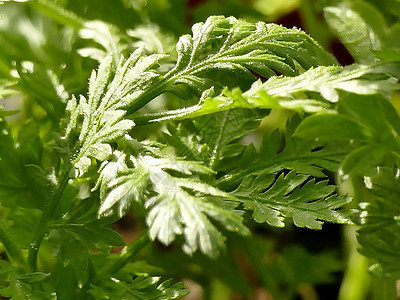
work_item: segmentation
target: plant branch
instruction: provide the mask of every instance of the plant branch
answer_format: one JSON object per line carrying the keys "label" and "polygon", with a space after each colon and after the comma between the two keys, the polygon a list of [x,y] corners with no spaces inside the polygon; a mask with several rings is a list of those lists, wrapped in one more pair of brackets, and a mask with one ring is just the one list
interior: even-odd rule
{"label": "plant branch", "polygon": [[53,217],[56,209],[60,201],[62,194],[68,183],[69,179],[69,170],[63,173],[59,182],[52,196],[48,198],[45,204],[41,218],[32,243],[31,243],[28,254],[28,264],[31,272],[37,271],[37,257],[39,249],[47,230],[47,226],[49,222]]}
{"label": "plant branch", "polygon": [[120,256],[115,261],[104,268],[104,269],[97,273],[97,272],[94,273],[92,278],[81,288],[78,299],[86,299],[87,293],[91,286],[91,285],[95,285],[105,278],[109,278],[115,274],[134,258],[144,247],[150,243],[150,241],[147,230],[145,230],[121,252]]}
{"label": "plant branch", "polygon": [[116,273],[121,269],[135,257],[144,247],[150,243],[150,241],[147,230],[145,230],[132,242],[124,249],[122,251],[120,255],[116,261],[115,262],[104,269],[103,274],[105,274],[112,275]]}

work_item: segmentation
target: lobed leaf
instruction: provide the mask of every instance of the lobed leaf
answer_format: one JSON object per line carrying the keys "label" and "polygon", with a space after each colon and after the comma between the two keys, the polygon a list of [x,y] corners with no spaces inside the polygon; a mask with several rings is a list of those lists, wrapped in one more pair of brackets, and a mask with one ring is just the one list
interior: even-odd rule
{"label": "lobed leaf", "polygon": [[343,163],[342,170],[346,174],[368,172],[369,167],[375,168],[375,164],[380,164],[384,160],[391,161],[395,161],[400,149],[399,139],[400,127],[400,118],[392,104],[382,97],[378,96],[369,96],[346,94],[342,96],[342,101],[339,105],[339,114],[334,114],[316,115],[306,118],[299,126],[296,130],[295,136],[311,139],[317,139],[321,141],[344,140],[359,143],[359,148],[356,147],[346,158]]}
{"label": "lobed leaf", "polygon": [[[219,95],[215,95],[212,89],[204,92],[202,97],[197,105],[185,108],[134,118],[138,123],[151,122],[157,122],[165,120],[179,120],[197,117],[218,112],[240,108],[247,109],[264,109],[279,108],[292,110],[300,112],[304,111],[313,113],[328,110],[335,103],[339,101],[339,95],[341,91],[362,95],[382,94],[388,98],[394,90],[398,90],[400,86],[395,76],[399,77],[398,68],[398,63],[379,63],[372,65],[353,65],[344,67],[334,66],[323,66],[312,68],[298,76],[292,77],[274,76],[264,83],[256,81],[248,91],[242,92],[238,87],[232,90],[224,89]],[[312,92],[318,93],[320,97],[315,97]],[[308,93],[303,95],[300,93]]]}
{"label": "lobed leaf", "polygon": [[108,299],[111,297],[120,297],[123,299],[132,299],[147,300],[145,299],[164,300],[175,299],[180,298],[188,294],[188,291],[184,288],[183,283],[173,283],[171,279],[161,282],[160,283],[161,277],[150,277],[142,275],[130,281],[126,282],[113,278],[107,281],[101,282],[101,285],[91,285],[91,288],[89,292],[95,299]]}
{"label": "lobed leaf", "polygon": [[398,255],[400,247],[400,238],[398,229],[399,225],[399,220],[398,215],[400,208],[397,200],[400,194],[399,171],[398,167],[379,166],[374,173],[369,176],[364,176],[365,185],[369,192],[369,196],[366,202],[360,203],[360,207],[358,213],[357,224],[361,224],[357,237],[361,247],[359,251],[364,255],[377,261],[378,262],[369,269],[375,273],[396,278],[400,277],[400,265],[398,262]]}
{"label": "lobed leaf", "polygon": [[118,212],[121,216],[126,213],[133,201],[142,204],[148,210],[146,221],[149,227],[149,234],[152,239],[157,239],[165,245],[171,244],[178,235],[184,235],[185,239],[184,250],[191,255],[198,249],[208,255],[214,257],[224,248],[224,237],[210,219],[214,219],[225,229],[247,235],[248,230],[242,223],[242,218],[236,211],[219,207],[212,197],[232,199],[230,195],[197,178],[201,174],[213,174],[213,171],[196,162],[187,161],[164,157],[156,157],[148,155],[140,155],[136,158],[120,153],[115,153],[117,161],[113,162],[105,162],[102,167],[98,183],[101,192],[102,202],[99,211],[100,215],[108,214],[118,207]]}
{"label": "lobed leaf", "polygon": [[344,216],[336,210],[349,202],[349,198],[345,196],[332,196],[336,186],[329,186],[326,182],[322,181],[317,183],[313,180],[307,181],[308,176],[291,171],[284,177],[282,173],[275,178],[275,174],[266,172],[262,173],[257,176],[250,175],[246,177],[238,188],[232,193],[244,203],[245,209],[253,210],[253,216],[254,220],[260,223],[266,222],[271,225],[280,227],[284,227],[284,220],[289,217],[293,219],[294,224],[299,227],[307,227],[311,229],[322,229],[322,221],[335,222],[348,222]]}

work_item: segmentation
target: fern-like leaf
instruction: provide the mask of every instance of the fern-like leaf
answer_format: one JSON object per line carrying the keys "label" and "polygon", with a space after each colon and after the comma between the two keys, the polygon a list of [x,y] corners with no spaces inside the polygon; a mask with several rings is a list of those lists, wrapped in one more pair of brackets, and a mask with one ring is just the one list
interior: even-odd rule
{"label": "fern-like leaf", "polygon": [[183,283],[173,283],[171,279],[162,282],[160,277],[151,277],[140,275],[133,280],[126,282],[115,279],[110,279],[106,281],[102,281],[101,284],[91,286],[90,294],[96,299],[103,300],[118,296],[124,299],[130,299],[147,300],[145,299],[164,300],[177,299],[183,297],[189,293],[184,287]]}
{"label": "fern-like leaf", "polygon": [[[336,222],[348,222],[348,217],[337,210],[351,200],[346,196],[335,196],[335,187],[328,185],[326,181],[317,181],[310,179],[310,175],[321,178],[326,178],[323,170],[339,171],[340,163],[352,147],[349,143],[335,144],[314,143],[290,137],[299,121],[294,118],[287,126],[284,149],[280,150],[282,139],[278,131],[265,135],[259,152],[250,144],[243,153],[240,162],[236,165],[238,170],[232,170],[218,180],[219,187],[224,190],[230,190],[232,195],[244,203],[245,209],[254,210],[253,217],[257,222],[266,222],[274,226],[283,227],[285,218],[292,218],[296,226],[320,229],[323,221]],[[289,171],[286,176],[283,175]]]}
{"label": "fern-like leaf", "polygon": [[[275,75],[276,71],[283,74],[292,76],[298,74],[300,70],[305,70],[318,65],[336,65],[336,60],[319,46],[315,41],[302,31],[295,29],[288,29],[278,25],[259,22],[255,24],[240,20],[233,17],[226,18],[222,16],[211,16],[203,23],[197,23],[192,28],[193,36],[185,35],[180,38],[176,47],[178,56],[176,64],[157,84],[138,100],[127,108],[129,113],[133,113],[150,101],[154,96],[166,91],[177,91],[177,84],[183,84],[191,87],[200,93],[209,87],[218,84],[217,82],[208,83],[206,73],[212,71],[227,70],[240,76],[254,78],[250,71],[251,70],[267,78]],[[228,82],[221,82],[222,86],[230,84]]]}
{"label": "fern-like leaf", "polygon": [[400,170],[396,167],[378,167],[374,175],[364,177],[365,185],[369,192],[368,201],[360,203],[359,217],[357,219],[357,223],[361,226],[357,236],[359,242],[362,247],[359,251],[364,255],[374,259],[377,263],[371,267],[371,271],[381,274],[385,274],[391,277],[400,278],[400,273],[399,254],[400,248],[399,219],[400,207],[398,201],[400,194]]}
{"label": "fern-like leaf", "polygon": [[335,186],[327,185],[326,181],[321,181],[317,183],[313,180],[309,180],[307,175],[296,174],[293,170],[285,176],[281,174],[276,178],[276,174],[267,172],[262,173],[255,177],[250,175],[245,178],[237,190],[232,193],[237,197],[242,200],[246,209],[253,210],[253,216],[254,220],[261,223],[266,222],[271,225],[280,227],[284,227],[284,219],[289,217],[293,219],[294,224],[299,227],[307,227],[311,229],[321,229],[322,225],[321,221],[336,222],[344,223],[348,220],[335,210],[348,203],[350,199],[345,196],[334,196]]}
{"label": "fern-like leaf", "polygon": [[[93,71],[89,84],[89,94],[87,99],[83,96],[80,97],[79,102],[73,99],[67,104],[67,109],[70,113],[69,122],[65,126],[64,140],[72,139],[73,133],[79,127],[80,131],[76,146],[78,153],[74,154],[72,163],[77,170],[77,175],[80,176],[86,172],[91,164],[91,157],[101,161],[105,160],[112,154],[112,150],[108,143],[116,140],[121,137],[131,129],[135,125],[132,120],[124,119],[126,112],[122,108],[135,99],[156,80],[159,75],[152,70],[161,56],[156,55],[144,56],[142,50],[138,49],[125,62],[122,59],[114,74],[112,59],[110,56],[103,60],[99,67],[98,72]],[[79,124],[81,115],[83,119],[82,125]]]}
{"label": "fern-like leaf", "polygon": [[[217,96],[212,89],[204,92],[198,104],[193,106],[146,116],[140,116],[134,119],[138,124],[168,120],[181,120],[237,108],[252,109],[259,108],[264,109],[279,108],[292,110],[300,112],[304,111],[313,113],[330,109],[333,103],[339,102],[339,92],[344,91],[361,95],[371,95],[380,93],[387,97],[395,90],[400,89],[400,85],[395,77],[400,76],[398,63],[380,63],[373,65],[353,65],[344,67],[334,66],[322,66],[311,69],[295,77],[275,76],[264,83],[256,81],[248,91],[243,92],[238,88],[231,90],[225,89]],[[299,93],[308,93],[300,98]]]}
{"label": "fern-like leaf", "polygon": [[212,175],[213,171],[197,162],[182,160],[164,156],[160,157],[143,153],[135,157],[118,152],[116,152],[114,161],[106,161],[101,169],[98,186],[100,186],[101,196],[103,200],[99,211],[101,215],[108,214],[118,207],[118,214],[123,215],[127,212],[133,201],[140,203],[148,210],[146,221],[149,227],[149,233],[152,240],[157,239],[165,245],[171,244],[178,235],[184,235],[185,240],[184,249],[187,253],[191,254],[198,250],[210,256],[216,256],[224,247],[224,237],[210,219],[214,220],[227,230],[237,232],[241,234],[248,234],[248,229],[243,225],[241,216],[227,205],[221,207],[221,203],[214,198],[218,197],[229,201],[233,199],[230,195],[200,180],[197,175]]}

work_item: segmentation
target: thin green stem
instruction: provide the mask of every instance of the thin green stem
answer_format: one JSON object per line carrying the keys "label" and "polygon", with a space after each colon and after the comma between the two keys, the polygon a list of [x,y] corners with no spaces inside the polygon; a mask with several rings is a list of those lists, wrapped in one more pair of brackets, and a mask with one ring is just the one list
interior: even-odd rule
{"label": "thin green stem", "polygon": [[77,299],[86,299],[87,293],[91,285],[96,285],[100,281],[104,279],[108,278],[116,274],[120,270],[136,256],[144,247],[150,243],[147,230],[145,230],[132,242],[122,251],[118,258],[109,265],[99,272],[95,272],[91,278],[81,289],[79,295]]}
{"label": "thin green stem", "polygon": [[21,266],[26,266],[26,263],[23,255],[21,250],[10,238],[7,232],[3,222],[4,221],[0,220],[0,240],[3,244],[5,248],[7,254],[10,260],[16,263]]}
{"label": "thin green stem", "polygon": [[370,289],[371,283],[371,278],[369,273],[368,275],[368,270],[369,262],[367,258],[358,253],[357,248],[356,231],[356,227],[352,226],[346,226],[344,236],[347,244],[348,250],[348,256],[347,267],[345,271],[339,294],[338,300],[363,300],[367,299],[367,296]]}
{"label": "thin green stem", "polygon": [[47,227],[49,222],[53,217],[59,203],[64,190],[68,184],[69,178],[69,169],[67,172],[63,173],[59,182],[55,190],[52,194],[47,200],[45,204],[41,218],[33,240],[30,246],[28,254],[28,264],[31,272],[37,272],[37,258],[39,249],[45,235],[47,231]]}
{"label": "thin green stem", "polygon": [[110,265],[104,269],[102,273],[109,276],[115,274],[134,258],[144,247],[150,243],[150,241],[147,230],[145,230],[132,242],[123,250],[117,260]]}
{"label": "thin green stem", "polygon": [[160,81],[151,89],[146,92],[139,98],[135,101],[126,109],[127,111],[127,115],[133,114],[152,100],[159,95],[164,92],[165,88],[172,82],[171,78],[165,78]]}
{"label": "thin green stem", "polygon": [[144,106],[156,97],[161,94],[165,91],[167,87],[175,82],[177,78],[184,76],[188,74],[193,75],[203,70],[206,66],[215,62],[212,58],[211,60],[206,60],[195,65],[190,67],[188,67],[183,70],[179,72],[174,68],[167,73],[159,82],[154,85],[152,89],[149,90],[142,95],[127,108],[127,116],[128,116],[134,113]]}

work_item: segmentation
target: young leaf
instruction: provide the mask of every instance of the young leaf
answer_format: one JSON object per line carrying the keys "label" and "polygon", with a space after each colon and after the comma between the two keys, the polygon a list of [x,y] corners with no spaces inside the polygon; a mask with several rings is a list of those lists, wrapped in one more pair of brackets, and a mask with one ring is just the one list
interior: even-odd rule
{"label": "young leaf", "polygon": [[[180,38],[176,46],[178,55],[175,67],[165,74],[161,80],[145,94],[128,108],[128,113],[133,113],[150,101],[155,96],[172,88],[177,84],[183,84],[191,87],[200,93],[215,84],[210,85],[206,75],[211,71],[221,70],[236,73],[241,77],[247,77],[254,78],[249,69],[267,78],[276,75],[275,71],[287,75],[297,75],[302,68],[306,70],[316,65],[336,65],[336,60],[321,48],[318,44],[302,31],[295,29],[289,29],[273,24],[266,24],[262,22],[254,24],[232,17],[226,18],[222,16],[211,16],[203,23],[197,23],[192,28],[193,36],[185,35]],[[226,82],[224,86],[230,83]]]}
{"label": "young leaf", "polygon": [[[262,84],[257,80],[248,91],[242,92],[238,87],[232,90],[224,89],[220,95],[214,95],[213,90],[205,91],[198,104],[194,106],[147,116],[140,116],[134,119],[139,124],[147,122],[156,122],[164,120],[181,120],[237,108],[252,109],[259,108],[264,109],[279,108],[316,113],[328,109],[332,106],[329,102],[334,103],[339,102],[339,92],[344,91],[361,95],[373,95],[379,93],[385,96],[389,97],[394,90],[400,89],[399,80],[392,76],[400,76],[398,63],[380,63],[372,65],[352,65],[344,67],[334,66],[322,66],[311,69],[295,77],[274,76]],[[328,101],[314,99],[310,97],[299,96],[299,94],[314,92],[321,94],[321,98]]]}
{"label": "young leaf", "polygon": [[107,55],[112,54],[115,63],[118,63],[120,58],[120,54],[124,48],[124,46],[121,40],[121,34],[118,29],[110,24],[98,20],[94,21],[87,21],[83,22],[80,28],[79,33],[80,38],[87,40],[92,40],[96,43],[100,45],[104,50],[93,47],[80,48],[77,52],[84,57],[89,57],[98,61],[101,62]]}
{"label": "young leaf", "polygon": [[228,230],[247,235],[248,230],[242,223],[242,219],[237,212],[220,207],[211,197],[231,198],[228,194],[198,179],[193,175],[213,174],[213,171],[196,162],[185,161],[166,157],[156,157],[148,155],[140,155],[136,158],[122,154],[118,157],[117,162],[106,162],[101,172],[98,183],[100,187],[102,198],[102,203],[99,210],[99,214],[106,214],[112,212],[114,206],[118,204],[118,211],[121,216],[126,213],[132,201],[141,202],[148,211],[146,221],[149,227],[149,234],[152,239],[157,239],[167,246],[175,240],[177,235],[184,235],[185,241],[184,250],[192,255],[198,249],[210,256],[216,256],[220,249],[224,247],[223,236],[209,219],[213,219],[219,223]]}
{"label": "young leaf", "polygon": [[34,272],[36,273],[29,273],[17,276],[17,279],[22,282],[31,284],[33,283],[37,283],[43,281],[47,278],[48,278],[50,274],[48,273],[38,272]]}
{"label": "young leaf", "polygon": [[[379,35],[374,30],[374,28],[369,26],[361,16],[346,3],[343,2],[339,7],[327,7],[324,11],[324,16],[328,23],[346,46],[354,58],[358,63],[370,63],[376,60],[371,50],[376,50],[381,48],[381,41]],[[368,3],[362,3],[366,6]],[[382,17],[379,14],[378,17]],[[380,28],[380,26],[375,28]]]}
{"label": "young leaf", "polygon": [[[273,24],[267,24],[260,22],[254,25],[248,22],[231,17],[227,18],[220,16],[211,16],[203,23],[197,23],[192,27],[193,37],[186,35],[181,37],[177,45],[178,59],[176,67],[170,73],[174,74],[180,70],[192,70],[191,75],[199,72],[208,70],[216,67],[225,69],[246,71],[246,67],[256,72],[263,70],[261,75],[269,75],[274,74],[273,69],[286,74],[295,72],[294,61],[297,61],[305,70],[317,64],[330,64],[335,63],[334,59],[323,51],[319,47],[312,39],[302,32],[294,29],[290,30]],[[205,54],[206,48],[211,48],[211,53]]]}
{"label": "young leaf", "polygon": [[[82,95],[78,105],[73,98],[68,105],[70,111],[72,111],[69,123],[65,129],[64,140],[69,136],[73,128],[78,126],[79,114],[83,114],[83,120],[78,140],[79,149],[72,163],[78,171],[79,177],[86,172],[91,163],[89,157],[95,158],[101,161],[106,160],[112,153],[112,149],[106,144],[120,138],[134,126],[134,121],[123,119],[126,112],[120,108],[133,101],[142,94],[147,87],[157,79],[158,75],[151,70],[161,57],[157,55],[142,57],[142,50],[137,50],[132,54],[128,60],[121,62],[117,69],[113,78],[112,63],[111,57],[106,58],[100,65],[97,74],[93,71],[89,85],[89,97],[87,101]],[[78,115],[75,111],[79,111]]]}

